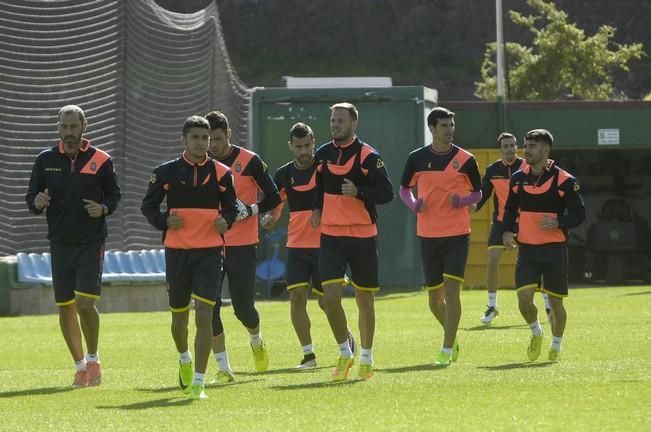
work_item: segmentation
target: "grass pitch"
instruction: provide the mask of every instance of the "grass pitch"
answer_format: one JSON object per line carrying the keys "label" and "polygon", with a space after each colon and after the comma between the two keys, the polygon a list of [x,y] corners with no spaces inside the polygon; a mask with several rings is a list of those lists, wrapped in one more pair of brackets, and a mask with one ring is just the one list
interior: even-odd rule
{"label": "grass pitch", "polygon": [[[432,365],[442,340],[442,331],[428,310],[426,293],[414,292],[381,296],[377,298],[377,326],[374,353],[376,374],[369,382],[330,383],[329,376],[338,354],[325,318],[314,301],[309,302],[313,339],[320,367],[309,371],[293,370],[302,355],[289,320],[289,302],[259,302],[263,334],[271,353],[270,370],[264,374],[255,373],[247,335],[228,307],[223,313],[231,362],[238,380],[227,386],[208,386],[208,400],[192,402],[177,388],[177,355],[169,333],[170,313],[102,314],[100,353],[103,369],[103,383],[99,388],[70,389],[74,369],[60,333],[56,316],[0,318],[0,430],[192,431],[211,430],[246,431],[311,431],[552,430],[582,431],[643,430],[649,427],[647,410],[651,401],[651,345],[648,341],[651,325],[651,287],[639,287],[572,289],[566,303],[568,319],[561,363],[545,362],[551,332],[543,313],[539,313],[546,337],[540,361],[527,362],[526,349],[530,333],[519,314],[514,291],[502,291],[499,295],[500,315],[491,326],[480,325],[479,319],[485,307],[486,292],[465,290],[462,295],[463,312],[459,335],[461,354],[458,362],[445,369]],[[345,308],[355,334],[357,312],[353,299],[345,299]],[[208,377],[216,373],[216,362],[210,358]]]}

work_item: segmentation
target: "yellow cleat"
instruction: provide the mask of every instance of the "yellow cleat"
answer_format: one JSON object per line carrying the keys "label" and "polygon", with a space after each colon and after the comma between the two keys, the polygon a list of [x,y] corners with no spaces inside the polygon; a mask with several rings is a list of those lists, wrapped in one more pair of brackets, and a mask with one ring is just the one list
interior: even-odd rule
{"label": "yellow cleat", "polygon": [[355,362],[354,357],[346,358],[341,356],[338,361],[337,365],[332,374],[332,381],[345,381],[351,368]]}
{"label": "yellow cleat", "polygon": [[451,361],[456,362],[458,359],[460,351],[459,345],[457,340],[455,339],[453,346],[452,352]]}
{"label": "yellow cleat", "polygon": [[259,372],[263,372],[267,371],[269,363],[269,352],[263,340],[260,346],[256,347],[252,347],[255,369]]}
{"label": "yellow cleat", "polygon": [[360,364],[360,366],[358,374],[358,379],[361,380],[368,380],[372,378],[373,376],[373,365],[365,363],[364,364]]}
{"label": "yellow cleat", "polygon": [[541,347],[543,339],[542,333],[540,336],[531,336],[530,342],[527,351],[527,355],[530,361],[534,361],[538,359],[541,353]]}
{"label": "yellow cleat", "polygon": [[452,360],[450,355],[446,354],[444,351],[440,351],[436,357],[435,361],[435,365],[441,365],[445,366],[450,365]]}
{"label": "yellow cleat", "polygon": [[560,361],[560,351],[552,348],[549,351],[548,356],[549,361],[558,362]]}
{"label": "yellow cleat", "polygon": [[215,384],[224,385],[235,381],[235,377],[232,371],[219,370],[212,381],[211,380],[211,384]]}
{"label": "yellow cleat", "polygon": [[181,389],[185,394],[189,394],[191,391],[191,384],[194,376],[192,363],[183,363],[179,362],[179,385]]}
{"label": "yellow cleat", "polygon": [[191,397],[193,400],[197,400],[206,399],[207,395],[205,394],[203,385],[198,382],[196,382],[191,385]]}

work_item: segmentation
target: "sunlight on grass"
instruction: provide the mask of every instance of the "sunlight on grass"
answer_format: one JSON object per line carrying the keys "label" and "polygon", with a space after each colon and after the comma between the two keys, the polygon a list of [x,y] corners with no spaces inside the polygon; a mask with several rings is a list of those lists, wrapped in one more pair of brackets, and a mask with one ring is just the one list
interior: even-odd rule
{"label": "sunlight on grass", "polygon": [[[329,376],[338,354],[326,320],[314,300],[308,304],[319,368],[307,371],[293,370],[302,354],[290,323],[288,302],[259,302],[263,335],[271,352],[270,370],[265,374],[256,374],[246,332],[228,308],[222,311],[231,361],[238,380],[231,385],[207,387],[208,400],[192,402],[177,389],[177,356],[169,333],[170,313],[103,314],[100,347],[104,378],[101,388],[70,389],[74,369],[60,334],[56,316],[0,318],[0,430],[184,430],[221,429],[232,431],[330,431],[531,430],[540,428],[570,430],[643,430],[651,394],[651,349],[648,343],[651,287],[574,289],[567,300],[568,322],[561,363],[545,362],[551,331],[542,312],[541,317],[546,337],[540,362],[526,362],[526,348],[530,332],[519,315],[514,291],[500,292],[500,315],[490,327],[478,323],[485,306],[485,292],[465,290],[462,294],[463,313],[459,336],[461,355],[458,362],[447,368],[436,368],[432,363],[442,341],[442,331],[428,310],[425,293],[391,294],[377,302],[377,328],[374,352],[376,374],[370,382],[330,383]],[[352,329],[356,328],[356,306],[349,297],[344,301]],[[216,362],[211,358],[207,376],[216,373]]]}

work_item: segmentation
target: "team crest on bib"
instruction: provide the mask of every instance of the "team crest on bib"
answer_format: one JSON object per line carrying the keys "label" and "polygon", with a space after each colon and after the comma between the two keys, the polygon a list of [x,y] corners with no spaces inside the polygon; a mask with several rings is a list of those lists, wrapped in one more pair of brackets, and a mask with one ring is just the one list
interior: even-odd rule
{"label": "team crest on bib", "polygon": [[378,168],[380,168],[384,167],[384,163],[383,163],[382,159],[377,158],[379,159],[377,159],[376,168],[380,169]]}
{"label": "team crest on bib", "polygon": [[150,183],[155,183],[157,178],[156,173],[153,173],[150,177]]}
{"label": "team crest on bib", "polygon": [[92,162],[90,167],[91,171],[95,171],[97,170],[97,166],[95,161]]}
{"label": "team crest on bib", "polygon": [[453,159],[453,164],[452,164],[454,169],[458,169],[459,167],[459,162],[455,159],[454,161]]}
{"label": "team crest on bib", "polygon": [[240,162],[238,161],[235,165],[235,171],[238,173],[240,173],[242,168]]}

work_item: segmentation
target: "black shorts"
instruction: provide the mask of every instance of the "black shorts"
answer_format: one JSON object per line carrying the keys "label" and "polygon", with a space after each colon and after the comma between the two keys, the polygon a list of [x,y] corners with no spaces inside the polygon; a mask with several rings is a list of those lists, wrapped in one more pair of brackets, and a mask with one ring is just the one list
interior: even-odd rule
{"label": "black shorts", "polygon": [[469,235],[456,236],[437,238],[432,238],[420,237],[421,243],[421,255],[426,287],[427,290],[437,289],[443,287],[444,276],[463,283],[470,239]]}
{"label": "black shorts", "polygon": [[53,286],[55,301],[58,306],[63,306],[74,303],[76,295],[97,299],[101,296],[101,283],[104,255],[104,239],[94,241],[80,245],[70,245],[52,242],[50,244],[52,275]]}
{"label": "black shorts", "polygon": [[189,309],[191,298],[211,305],[215,304],[220,295],[221,287],[222,247],[214,248],[186,249],[165,248],[166,272],[166,277],[168,285],[168,293],[170,309],[174,312],[182,312]]}
{"label": "black shorts", "polygon": [[541,284],[541,276],[544,282],[543,292],[558,297],[564,297],[568,295],[568,284],[567,280],[568,272],[568,258],[567,247],[565,243],[552,243],[541,245],[532,245],[520,244],[519,247],[515,273],[516,285],[517,290],[532,288],[537,289]]}
{"label": "black shorts", "polygon": [[359,290],[375,292],[379,290],[378,271],[378,257],[376,243],[376,237],[362,238],[342,236],[338,237],[321,234],[319,265],[322,285],[337,282],[343,283],[345,279],[346,268],[350,267],[352,286]]}
{"label": "black shorts", "polygon": [[300,287],[312,287],[312,291],[316,294],[322,295],[323,291],[320,279],[319,268],[319,248],[293,248],[287,247],[287,254],[286,279],[288,291]]}
{"label": "black shorts", "polygon": [[503,227],[503,223],[494,219],[491,224],[491,228],[488,240],[488,248],[497,248],[497,247],[505,249],[505,247],[502,239]]}

